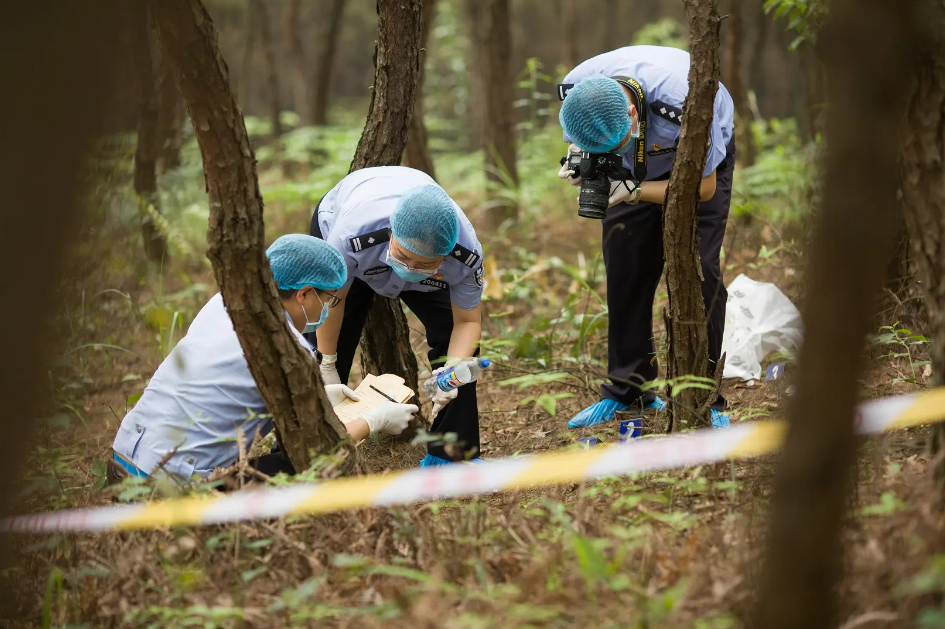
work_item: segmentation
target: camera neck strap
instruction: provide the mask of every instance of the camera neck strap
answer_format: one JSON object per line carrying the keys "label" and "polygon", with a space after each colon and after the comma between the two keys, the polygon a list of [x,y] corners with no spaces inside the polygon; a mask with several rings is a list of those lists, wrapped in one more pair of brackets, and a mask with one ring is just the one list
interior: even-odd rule
{"label": "camera neck strap", "polygon": [[646,148],[647,114],[648,108],[644,91],[640,83],[631,77],[619,76],[613,76],[612,78],[622,85],[630,89],[637,98],[637,110],[639,134],[634,148],[633,161],[633,175],[639,181],[644,181],[647,175],[647,157]]}

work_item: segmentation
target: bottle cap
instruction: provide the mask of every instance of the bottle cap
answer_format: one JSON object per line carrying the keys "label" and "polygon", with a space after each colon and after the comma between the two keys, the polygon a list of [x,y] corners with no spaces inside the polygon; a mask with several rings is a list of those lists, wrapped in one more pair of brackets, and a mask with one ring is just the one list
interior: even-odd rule
{"label": "bottle cap", "polygon": [[484,368],[489,367],[491,363],[490,359],[486,357],[484,357],[479,359],[479,365]]}

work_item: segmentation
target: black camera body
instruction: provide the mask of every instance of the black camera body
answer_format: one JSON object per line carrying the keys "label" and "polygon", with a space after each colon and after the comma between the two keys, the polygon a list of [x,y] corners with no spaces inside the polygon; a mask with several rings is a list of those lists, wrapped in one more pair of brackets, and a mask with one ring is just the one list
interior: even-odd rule
{"label": "black camera body", "polygon": [[582,182],[579,197],[579,205],[578,216],[600,220],[605,217],[609,202],[611,184],[611,180],[632,180],[632,172],[623,167],[623,156],[611,153],[605,153],[597,154],[584,152],[570,154],[561,160],[562,165],[567,165],[573,176],[581,176]]}

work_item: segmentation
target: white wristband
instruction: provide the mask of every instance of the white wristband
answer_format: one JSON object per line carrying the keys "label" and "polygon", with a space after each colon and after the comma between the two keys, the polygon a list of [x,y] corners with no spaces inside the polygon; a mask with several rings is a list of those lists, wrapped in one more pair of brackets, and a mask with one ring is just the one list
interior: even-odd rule
{"label": "white wristband", "polygon": [[338,354],[322,354],[322,358],[321,365],[330,366],[336,364],[338,359]]}

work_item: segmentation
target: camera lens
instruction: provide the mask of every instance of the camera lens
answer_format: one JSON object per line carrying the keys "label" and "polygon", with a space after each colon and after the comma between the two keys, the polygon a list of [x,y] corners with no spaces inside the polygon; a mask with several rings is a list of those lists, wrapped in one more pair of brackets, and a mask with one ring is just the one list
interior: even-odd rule
{"label": "camera lens", "polygon": [[610,186],[609,180],[605,178],[585,179],[582,183],[582,187],[579,196],[579,206],[578,215],[585,218],[589,218],[601,220],[605,217],[609,202]]}

